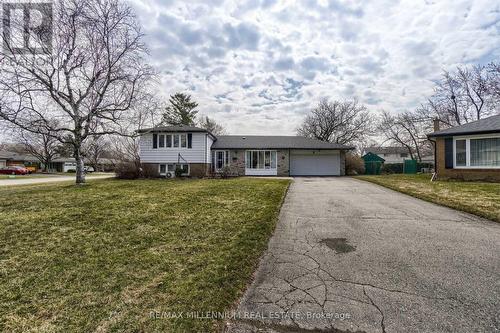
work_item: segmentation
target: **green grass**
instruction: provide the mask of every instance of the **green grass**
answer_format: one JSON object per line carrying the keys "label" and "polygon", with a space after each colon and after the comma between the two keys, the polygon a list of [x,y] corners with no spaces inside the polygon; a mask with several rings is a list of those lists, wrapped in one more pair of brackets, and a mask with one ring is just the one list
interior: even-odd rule
{"label": "green grass", "polygon": [[123,181],[111,179],[90,181],[85,187],[66,184],[37,185],[0,188],[0,331],[19,332],[31,331],[44,332],[98,331],[163,332],[205,332],[218,330],[221,322],[211,319],[167,318],[155,319],[149,317],[152,311],[176,313],[194,311],[204,312],[229,310],[243,292],[275,226],[279,209],[288,185],[288,180],[239,178],[227,180],[187,180],[183,181],[149,180]]}
{"label": "green grass", "polygon": [[381,185],[400,192],[428,201],[470,213],[489,219],[500,222],[500,183],[476,182],[454,181],[438,181],[430,182],[431,175],[427,174],[415,175],[406,175],[396,174],[394,175],[366,176],[356,176],[356,178],[364,180]]}

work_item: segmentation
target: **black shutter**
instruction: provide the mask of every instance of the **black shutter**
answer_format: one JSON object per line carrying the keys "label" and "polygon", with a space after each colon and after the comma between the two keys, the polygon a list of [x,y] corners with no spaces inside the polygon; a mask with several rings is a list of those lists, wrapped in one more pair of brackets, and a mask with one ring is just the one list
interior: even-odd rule
{"label": "black shutter", "polygon": [[452,169],[453,167],[453,138],[445,138],[445,163],[445,168],[448,169]]}
{"label": "black shutter", "polygon": [[187,136],[188,144],[188,148],[192,148],[192,133],[188,133]]}
{"label": "black shutter", "polygon": [[157,139],[157,134],[153,134],[153,149],[157,149],[158,140]]}

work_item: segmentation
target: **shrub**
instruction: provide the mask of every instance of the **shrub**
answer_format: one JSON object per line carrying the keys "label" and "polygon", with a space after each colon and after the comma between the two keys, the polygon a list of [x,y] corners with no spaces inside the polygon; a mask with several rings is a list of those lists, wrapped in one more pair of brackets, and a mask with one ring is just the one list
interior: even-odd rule
{"label": "shrub", "polygon": [[226,179],[231,175],[232,171],[230,167],[228,166],[224,166],[219,172],[221,178]]}
{"label": "shrub", "polygon": [[359,155],[353,153],[347,152],[345,158],[345,167],[346,173],[347,175],[351,175],[364,174],[365,170],[364,161]]}
{"label": "shrub", "polygon": [[69,173],[76,173],[76,170],[72,169],[70,169],[65,172]]}
{"label": "shrub", "polygon": [[125,162],[121,162],[116,166],[115,170],[116,178],[123,179],[135,179],[139,178],[140,174],[140,170],[135,163]]}
{"label": "shrub", "polygon": [[147,178],[156,178],[160,176],[159,173],[158,166],[153,164],[143,164],[142,163],[141,168],[142,174],[141,172],[142,177]]}
{"label": "shrub", "polygon": [[175,172],[175,177],[178,178],[182,177],[183,175],[183,169],[179,167],[176,167]]}
{"label": "shrub", "polygon": [[402,174],[403,172],[403,163],[385,163],[382,165],[381,172],[383,174]]}

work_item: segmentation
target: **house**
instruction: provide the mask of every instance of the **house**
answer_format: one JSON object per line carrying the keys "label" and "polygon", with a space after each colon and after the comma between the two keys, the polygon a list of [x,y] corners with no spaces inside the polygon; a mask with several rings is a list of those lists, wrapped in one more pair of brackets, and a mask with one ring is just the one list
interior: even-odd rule
{"label": "house", "polygon": [[[2,151],[0,154],[0,167],[11,166],[22,166],[27,168],[34,172],[44,169],[38,158],[30,154],[21,154],[16,152],[6,151]],[[76,171],[76,160],[72,157],[58,157],[53,159],[51,163],[47,167],[48,172],[65,172]],[[112,171],[117,162],[113,159],[101,158],[98,161],[98,170],[103,171]],[[84,162],[86,166],[90,166],[89,160],[85,159]]]}
{"label": "house", "polygon": [[410,159],[409,153],[407,148],[403,147],[399,147],[369,147],[365,149],[364,155],[369,153],[377,155],[385,160],[385,163],[389,164],[398,163],[404,163],[404,159]]}
{"label": "house", "polygon": [[438,120],[434,122],[434,132],[428,135],[429,140],[434,141],[435,152],[436,170],[438,178],[455,178],[469,180],[491,180],[500,181],[500,114],[455,127],[440,130]]}
{"label": "house", "polygon": [[5,167],[7,166],[7,162],[9,158],[8,156],[3,153],[0,153],[0,169]]}
{"label": "house", "polygon": [[181,168],[184,175],[195,176],[204,176],[212,171],[217,172],[229,167],[233,173],[240,175],[257,176],[335,176],[345,175],[345,152],[353,147],[296,136],[244,136],[228,135],[216,136],[204,129],[190,126],[167,126],[140,130],[140,157],[143,167],[156,172],[161,176],[172,176],[177,168]]}

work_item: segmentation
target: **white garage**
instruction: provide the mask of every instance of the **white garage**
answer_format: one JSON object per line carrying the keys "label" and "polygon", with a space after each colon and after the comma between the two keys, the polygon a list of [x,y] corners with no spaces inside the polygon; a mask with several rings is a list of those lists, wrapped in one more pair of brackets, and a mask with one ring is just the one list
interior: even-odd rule
{"label": "white garage", "polygon": [[290,176],[338,176],[341,174],[340,151],[338,150],[290,150]]}

